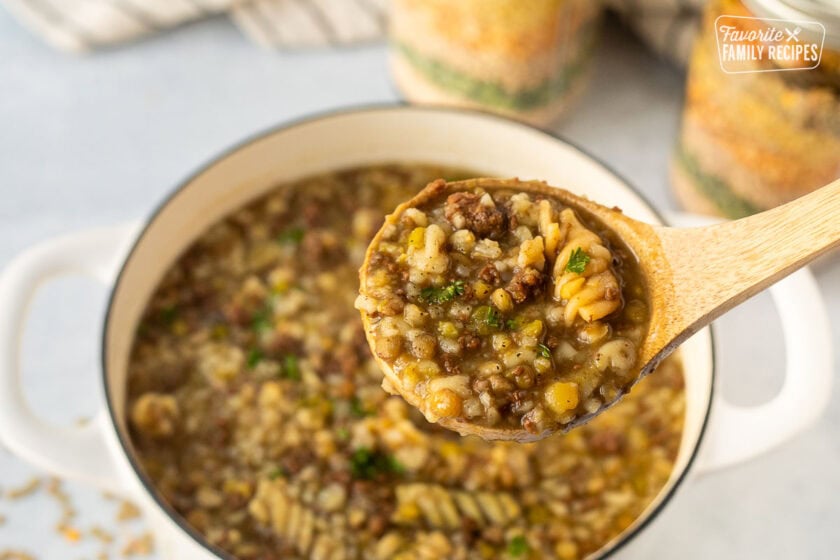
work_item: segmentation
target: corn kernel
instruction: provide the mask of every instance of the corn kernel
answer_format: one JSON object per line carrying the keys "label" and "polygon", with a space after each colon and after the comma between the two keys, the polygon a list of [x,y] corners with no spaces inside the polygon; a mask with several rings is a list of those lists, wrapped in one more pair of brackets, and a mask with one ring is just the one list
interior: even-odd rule
{"label": "corn kernel", "polygon": [[438,324],[438,333],[442,336],[448,338],[454,338],[458,336],[459,332],[457,328],[454,323],[447,321],[443,321]]}
{"label": "corn kernel", "polygon": [[223,482],[223,491],[225,494],[238,495],[246,499],[250,498],[252,491],[250,484],[246,481],[242,480],[228,479]]}
{"label": "corn kernel", "polygon": [[373,274],[368,275],[366,280],[366,284],[369,289],[374,289],[380,287],[387,286],[390,282],[390,278],[387,271],[383,269],[380,269],[373,272]]}
{"label": "corn kernel", "polygon": [[485,299],[491,292],[491,287],[484,282],[479,280],[473,283],[472,287],[475,297],[481,300]]}
{"label": "corn kernel", "polygon": [[393,518],[396,523],[410,523],[418,519],[420,515],[419,507],[414,502],[400,503],[400,505],[395,513]]}
{"label": "corn kernel", "polygon": [[411,363],[402,370],[399,374],[403,387],[409,390],[413,390],[417,384],[424,380],[422,375],[419,371],[417,366],[415,363]]}
{"label": "corn kernel", "polygon": [[577,383],[563,382],[558,381],[549,386],[546,390],[545,395],[545,401],[549,408],[557,414],[561,414],[567,411],[575,409],[578,405],[579,401],[579,392]]}
{"label": "corn kernel", "polygon": [[541,320],[537,319],[526,324],[519,330],[523,335],[538,338],[540,337],[543,331],[543,324]]}
{"label": "corn kernel", "polygon": [[552,363],[550,359],[541,356],[534,359],[534,367],[538,373],[543,374],[549,372],[552,368]]}
{"label": "corn kernel", "polygon": [[423,249],[424,245],[424,240],[426,228],[424,227],[416,227],[410,234],[408,238],[408,247],[413,248],[418,250]]}
{"label": "corn kernel", "polygon": [[447,441],[442,443],[439,450],[441,455],[445,458],[457,457],[463,454],[463,450],[457,443]]}
{"label": "corn kernel", "polygon": [[492,293],[491,298],[494,304],[499,310],[503,312],[508,311],[513,308],[513,303],[510,295],[506,290],[499,288]]}
{"label": "corn kernel", "polygon": [[559,560],[573,560],[579,557],[577,545],[572,541],[560,541],[555,548],[555,553]]}
{"label": "corn kernel", "polygon": [[282,294],[288,291],[290,287],[289,281],[284,279],[280,279],[272,284],[272,291],[277,294]]}

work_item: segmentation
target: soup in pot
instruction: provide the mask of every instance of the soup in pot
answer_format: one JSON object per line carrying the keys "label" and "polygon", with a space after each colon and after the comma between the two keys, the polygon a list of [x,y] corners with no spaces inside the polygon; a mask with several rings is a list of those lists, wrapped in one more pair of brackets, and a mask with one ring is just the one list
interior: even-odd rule
{"label": "soup in pot", "polygon": [[129,421],[132,439],[145,471],[164,499],[212,544],[244,560],[317,559],[493,559],[580,558],[603,547],[633,523],[667,483],[680,443],[684,410],[683,378],[679,358],[669,358],[617,405],[577,430],[533,443],[489,442],[473,437],[462,438],[429,422],[401,399],[381,390],[382,374],[370,352],[354,301],[358,291],[357,273],[366,248],[388,212],[436,178],[460,179],[472,173],[426,165],[389,164],[334,172],[284,184],[210,228],[170,269],[148,304],[136,336],[129,367]]}

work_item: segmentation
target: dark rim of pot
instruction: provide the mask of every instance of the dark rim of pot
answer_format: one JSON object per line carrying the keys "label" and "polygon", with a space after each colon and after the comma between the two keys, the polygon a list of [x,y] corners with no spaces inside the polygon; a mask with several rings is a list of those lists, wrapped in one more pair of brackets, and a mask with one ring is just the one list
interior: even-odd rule
{"label": "dark rim of pot", "polygon": [[[107,337],[114,299],[126,268],[150,226],[173,198],[194,181],[197,177],[222,160],[254,143],[274,134],[301,125],[346,114],[365,113],[392,110],[401,110],[474,114],[483,118],[515,124],[541,133],[573,148],[584,156],[596,162],[631,190],[665,224],[665,219],[641,192],[611,167],[578,145],[551,131],[515,121],[484,111],[432,105],[421,106],[400,102],[366,104],[322,111],[286,121],[280,124],[249,135],[243,140],[222,151],[200,166],[177,185],[155,208],[149,216],[122,263],[108,297],[106,314],[101,336],[101,367],[109,416],[121,447],[137,477],[160,509],[200,546],[226,560],[236,560],[235,556],[217,546],[213,545],[164,499],[133,453],[128,436],[119,429],[113,404],[110,397],[111,389],[107,372]],[[712,366],[709,401],[695,446],[684,469],[672,486],[641,522],[631,530],[624,533],[596,558],[603,559],[611,556],[620,550],[655,519],[671,499],[684,480],[695,461],[706,433],[715,387],[716,370],[714,334],[710,332],[712,353]]]}

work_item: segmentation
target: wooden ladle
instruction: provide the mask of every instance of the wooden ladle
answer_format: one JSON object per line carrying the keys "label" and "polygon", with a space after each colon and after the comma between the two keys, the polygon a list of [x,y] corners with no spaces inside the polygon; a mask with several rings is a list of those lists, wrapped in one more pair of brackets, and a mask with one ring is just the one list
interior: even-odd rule
{"label": "wooden ladle", "polygon": [[[449,184],[452,188],[496,190],[500,188],[531,193],[542,192],[573,208],[583,209],[598,219],[624,241],[637,257],[648,288],[650,315],[649,329],[639,351],[639,370],[634,383],[649,373],[682,342],[725,312],[832,249],[840,245],[840,180],[785,205],[743,219],[697,228],[675,228],[646,224],[630,218],[617,209],[606,207],[562,189],[551,187],[541,182],[512,179],[472,179]],[[464,434],[476,434],[486,439],[533,440],[535,436],[519,428],[491,428],[453,419],[441,419],[440,424]],[[615,400],[565,426],[564,430],[587,421],[618,400],[619,396]],[[385,361],[378,360],[393,388],[399,388],[398,378]],[[410,403],[418,406],[416,395],[402,394]],[[369,331],[369,319],[364,320]]]}

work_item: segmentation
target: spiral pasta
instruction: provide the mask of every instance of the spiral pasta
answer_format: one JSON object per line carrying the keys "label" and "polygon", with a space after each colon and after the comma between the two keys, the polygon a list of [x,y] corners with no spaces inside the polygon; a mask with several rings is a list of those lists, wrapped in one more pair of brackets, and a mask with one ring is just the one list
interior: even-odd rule
{"label": "spiral pasta", "polygon": [[521,510],[517,502],[510,494],[502,492],[471,492],[459,490],[451,490],[439,485],[431,484],[407,484],[396,487],[397,507],[393,519],[396,523],[415,526],[422,524],[432,528],[443,529],[454,529],[461,526],[463,518],[469,518],[480,527],[489,526],[505,526],[521,517]]}
{"label": "spiral pasta", "polygon": [[374,554],[376,560],[435,560],[452,557],[453,547],[448,537],[440,531],[418,532],[410,536],[401,534],[395,530],[384,535],[377,543]]}
{"label": "spiral pasta", "polygon": [[302,556],[316,560],[343,560],[348,558],[348,553],[343,543],[325,530],[329,527],[325,519],[309,507],[288,495],[286,480],[281,479],[260,481],[255,494],[248,506],[249,512],[257,521],[268,527],[296,550]]}
{"label": "spiral pasta", "polygon": [[[578,316],[587,322],[598,320],[617,310],[621,304],[620,287],[617,278],[610,268],[612,254],[604,245],[599,236],[581,224],[574,212],[567,208],[560,212],[559,220],[561,237],[558,241],[559,251],[554,262],[554,298],[560,301],[565,301],[564,320],[566,325],[570,326]],[[584,251],[589,258],[582,272],[569,271],[568,267],[573,251]]]}

